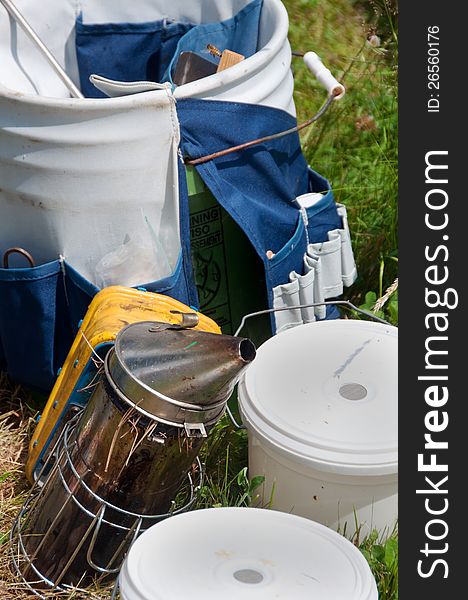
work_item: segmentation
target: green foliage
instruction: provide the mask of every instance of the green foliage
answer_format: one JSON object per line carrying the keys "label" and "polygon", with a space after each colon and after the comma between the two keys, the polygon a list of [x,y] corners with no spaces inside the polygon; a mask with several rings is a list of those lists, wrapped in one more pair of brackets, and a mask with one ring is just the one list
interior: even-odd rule
{"label": "green foliage", "polygon": [[386,308],[387,316],[387,320],[394,325],[398,325],[398,292],[395,292],[392,296],[388,303]]}
{"label": "green foliage", "polygon": [[[393,260],[397,255],[397,140],[398,130],[397,107],[397,74],[396,5],[389,0],[364,0],[358,3],[342,0],[314,2],[302,2],[298,0],[284,0],[290,16],[290,39],[293,50],[300,51],[314,50],[319,54],[338,79],[345,84],[347,91],[343,99],[334,103],[324,117],[303,132],[301,137],[304,153],[310,165],[330,180],[337,200],[347,207],[359,277],[347,294],[357,305],[362,301],[366,292],[376,288],[381,261],[387,263],[382,283],[385,290],[397,277],[397,263]],[[295,76],[295,100],[300,123],[315,113],[323,101],[325,93],[314,80],[300,58],[295,58],[293,64]],[[380,46],[374,48],[367,40],[372,34],[380,37]]]}
{"label": "green foliage", "polygon": [[[394,325],[398,325],[398,289],[396,280],[384,293],[383,285],[385,269],[385,261],[381,259],[379,274],[379,290],[378,294],[374,291],[370,291],[365,294],[364,303],[359,306],[361,308],[375,314],[375,315],[388,321]],[[397,263],[397,258],[393,260]]]}
{"label": "green foliage", "polygon": [[249,506],[257,497],[254,492],[264,481],[264,477],[260,476],[255,477],[250,481],[247,475],[247,467],[243,467],[234,477],[229,477],[229,448],[227,452],[224,476],[220,478],[218,473],[217,475],[207,474],[206,483],[201,487],[198,505],[198,508],[206,507],[241,506]]}
{"label": "green foliage", "polygon": [[255,491],[264,481],[263,477],[255,477],[249,481],[247,467],[247,437],[245,429],[235,430],[226,416],[218,424],[213,432],[211,433],[202,455],[206,470],[204,481],[200,491],[197,507],[202,508],[216,506],[248,506],[257,500]]}
{"label": "green foliage", "polygon": [[394,325],[398,325],[398,291],[394,292],[381,310],[375,310],[375,306],[377,301],[377,294],[373,291],[368,291],[365,296],[365,302],[358,307],[372,313],[381,318],[386,320]]}
{"label": "green foliage", "polygon": [[375,531],[361,544],[360,549],[368,562],[375,576],[379,590],[379,600],[398,600],[398,539],[396,531],[385,541],[379,540],[379,534]]}

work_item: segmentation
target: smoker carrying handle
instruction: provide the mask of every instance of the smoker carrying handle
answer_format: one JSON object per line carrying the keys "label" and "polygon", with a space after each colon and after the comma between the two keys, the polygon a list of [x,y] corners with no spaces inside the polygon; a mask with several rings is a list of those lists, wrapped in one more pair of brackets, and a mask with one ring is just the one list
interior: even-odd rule
{"label": "smoker carrying handle", "polygon": [[323,63],[318,55],[314,52],[306,52],[303,57],[304,62],[310,71],[321,85],[327,90],[328,94],[336,100],[341,99],[345,93],[345,87],[340,83],[337,80]]}
{"label": "smoker carrying handle", "polygon": [[[309,308],[321,306],[337,305],[359,313],[375,321],[385,325],[392,325],[389,322],[366,310],[357,307],[349,301],[345,300],[337,300],[333,301],[326,301],[295,306],[294,309]],[[267,309],[248,314],[243,317],[240,324],[235,333],[234,336],[238,336],[244,327],[247,320],[253,317],[291,309],[291,307],[281,307],[277,308]],[[226,405],[226,411],[232,423],[236,429],[246,429],[245,425],[238,423],[228,405]]]}

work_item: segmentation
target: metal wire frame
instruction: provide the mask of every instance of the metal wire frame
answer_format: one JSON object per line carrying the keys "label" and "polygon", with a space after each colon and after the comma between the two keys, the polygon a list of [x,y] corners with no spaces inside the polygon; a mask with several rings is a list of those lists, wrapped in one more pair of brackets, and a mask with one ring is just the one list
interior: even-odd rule
{"label": "metal wire frame", "polygon": [[391,325],[389,322],[366,310],[360,308],[356,306],[348,300],[332,300],[328,301],[318,302],[296,305],[298,306],[292,306],[267,309],[251,313],[244,315],[239,326],[233,335],[238,336],[243,328],[247,320],[253,317],[288,310],[292,310],[322,306],[337,305],[359,313],[379,323],[387,325]]}
{"label": "metal wire frame", "polygon": [[[321,306],[337,305],[350,310],[355,311],[375,321],[385,325],[391,325],[389,322],[366,310],[360,308],[356,306],[348,300],[330,300],[332,301],[327,301],[304,304],[290,307],[286,307],[267,309],[251,313],[244,315],[234,335],[238,336],[244,327],[247,320],[253,317],[287,310],[316,307]],[[226,411],[233,425],[237,429],[246,429],[245,425],[238,423],[231,410],[227,404],[226,407]]]}
{"label": "metal wire frame", "polygon": [[184,162],[189,165],[195,166],[196,165],[202,164],[220,157],[224,156],[250,148],[254,146],[298,132],[320,119],[328,109],[335,98],[337,94],[331,94],[326,100],[317,113],[307,120],[302,123],[291,128],[283,131],[256,139],[234,146],[197,158],[193,158],[187,157]]}
{"label": "metal wire frame", "polygon": [[[33,587],[34,583],[27,580],[23,574],[22,563],[27,565],[38,577],[37,583],[44,584],[51,590],[62,591],[84,591],[77,587],[61,583],[67,570],[91,534],[91,539],[87,552],[87,563],[102,576],[116,574],[121,566],[111,567],[126,546],[130,547],[140,533],[152,525],[166,518],[189,510],[195,502],[203,481],[204,467],[199,458],[196,458],[198,480],[196,484],[190,472],[187,477],[189,484],[190,493],[188,501],[181,507],[176,509],[174,500],[173,507],[169,512],[156,515],[145,515],[131,512],[110,503],[93,492],[78,473],[70,458],[70,437],[81,413],[77,413],[66,425],[39,474],[10,531],[10,551],[12,563],[17,576],[31,593],[40,598],[46,597]],[[70,500],[74,502],[82,512],[92,518],[91,522],[79,544],[55,581],[51,581],[38,570],[33,561],[40,551],[44,542]],[[67,493],[67,499],[44,534],[42,541],[30,557],[24,545],[22,527],[27,515],[32,513],[47,487],[47,483],[57,471],[61,482]],[[92,556],[99,531],[103,523],[121,531],[126,531],[125,537],[106,566],[97,565]],[[80,503],[66,482],[63,473],[64,466],[68,466],[81,487],[99,503],[99,509],[94,513]],[[104,519],[108,509],[133,518],[133,524],[129,527]],[[47,479],[42,484],[44,472],[51,466]]]}
{"label": "metal wire frame", "polygon": [[119,579],[117,576],[114,587],[111,594],[110,600],[114,600],[117,598],[117,594],[119,591]]}

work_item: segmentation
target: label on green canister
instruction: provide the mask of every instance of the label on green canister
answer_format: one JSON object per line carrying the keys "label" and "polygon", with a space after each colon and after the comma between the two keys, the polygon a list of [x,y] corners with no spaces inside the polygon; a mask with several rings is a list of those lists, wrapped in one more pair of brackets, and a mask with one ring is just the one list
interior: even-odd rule
{"label": "label on green canister", "polygon": [[200,310],[219,324],[222,329],[228,331],[232,330],[232,321],[229,298],[228,276],[224,244],[224,236],[221,209],[209,192],[205,191],[190,197],[190,228],[193,270],[199,297]]}
{"label": "label on green canister", "polygon": [[[267,308],[267,300],[263,267],[254,249],[241,229],[211,193],[193,168],[187,168],[186,173],[189,197],[191,248],[193,270],[199,297],[200,311],[214,320],[225,334],[233,334],[239,325],[244,315]],[[247,325],[242,331],[242,335],[250,337],[257,345],[271,335],[268,317],[249,320]]]}

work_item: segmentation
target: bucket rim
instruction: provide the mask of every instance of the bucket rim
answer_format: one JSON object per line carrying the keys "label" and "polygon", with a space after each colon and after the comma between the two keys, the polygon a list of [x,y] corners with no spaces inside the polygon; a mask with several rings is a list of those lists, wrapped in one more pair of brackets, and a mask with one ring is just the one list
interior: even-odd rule
{"label": "bucket rim", "polygon": [[278,26],[265,46],[239,63],[221,72],[199,80],[176,87],[172,92],[165,89],[148,91],[132,95],[110,98],[81,98],[44,96],[30,93],[22,92],[6,86],[0,82],[0,101],[4,99],[16,102],[31,107],[38,106],[66,110],[108,110],[137,108],[141,105],[152,104],[166,104],[162,100],[169,95],[176,99],[199,97],[205,94],[209,96],[223,85],[230,86],[247,78],[261,70],[283,47],[288,41],[289,20],[287,11],[282,0],[264,0],[264,6],[269,3],[278,15]]}

